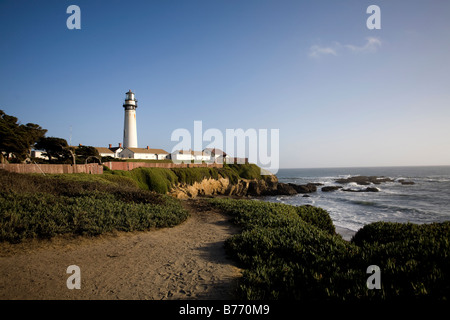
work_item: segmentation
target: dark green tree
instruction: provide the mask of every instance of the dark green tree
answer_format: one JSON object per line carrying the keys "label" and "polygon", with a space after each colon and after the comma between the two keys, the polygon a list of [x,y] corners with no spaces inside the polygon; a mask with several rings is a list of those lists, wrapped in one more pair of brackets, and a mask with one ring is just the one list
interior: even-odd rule
{"label": "dark green tree", "polygon": [[100,163],[101,159],[101,158],[96,148],[91,146],[80,146],[76,148],[75,152],[78,159],[82,161],[83,164],[87,161],[85,160],[95,161],[94,158],[98,160]]}
{"label": "dark green tree", "polygon": [[16,117],[8,115],[2,110],[0,110],[0,153],[3,154],[8,161],[11,155],[20,162],[28,158],[32,147],[40,138],[44,137],[47,130],[34,123],[28,123],[25,125],[19,123]]}
{"label": "dark green tree", "polygon": [[45,151],[45,155],[48,157],[50,162],[52,162],[52,159],[56,159],[58,163],[59,162],[66,162],[73,158],[74,158],[73,150],[69,147],[67,142],[65,139],[54,137],[41,137],[34,146],[38,149]]}

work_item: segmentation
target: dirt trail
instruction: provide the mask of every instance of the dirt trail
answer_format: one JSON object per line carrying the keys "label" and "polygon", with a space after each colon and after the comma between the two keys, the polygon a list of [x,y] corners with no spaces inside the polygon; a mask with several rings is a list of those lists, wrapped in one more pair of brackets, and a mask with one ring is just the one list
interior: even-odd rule
{"label": "dirt trail", "polygon": [[[59,239],[10,246],[5,244],[0,246],[0,299],[232,299],[237,280],[241,272],[225,254],[223,244],[226,239],[238,232],[237,228],[228,222],[228,217],[205,206],[202,201],[190,200],[183,203],[191,211],[191,217],[179,226],[146,232],[134,233],[123,233],[91,239],[79,238],[69,240]],[[71,275],[65,272],[69,265],[78,265],[81,271],[81,289],[69,290],[66,285],[67,278]]]}

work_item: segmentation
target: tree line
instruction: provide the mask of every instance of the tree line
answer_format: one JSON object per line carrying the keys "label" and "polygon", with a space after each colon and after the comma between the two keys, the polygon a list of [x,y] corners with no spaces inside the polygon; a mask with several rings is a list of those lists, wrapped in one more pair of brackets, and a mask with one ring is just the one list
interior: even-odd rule
{"label": "tree line", "polygon": [[68,145],[65,139],[57,137],[46,137],[47,130],[38,125],[33,123],[21,124],[16,117],[7,114],[2,110],[0,110],[0,158],[1,162],[8,162],[23,163],[32,161],[31,154],[32,149],[40,150],[44,151],[44,156],[48,157],[48,163],[83,163],[90,158],[98,159],[101,163],[101,158],[96,148],[89,146],[80,146],[76,148]]}

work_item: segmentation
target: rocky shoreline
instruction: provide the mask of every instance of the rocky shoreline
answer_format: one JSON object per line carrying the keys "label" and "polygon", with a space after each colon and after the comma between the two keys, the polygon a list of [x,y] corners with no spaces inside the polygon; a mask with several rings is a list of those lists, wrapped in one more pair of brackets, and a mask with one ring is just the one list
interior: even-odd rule
{"label": "rocky shoreline", "polygon": [[[381,190],[376,187],[369,185],[379,185],[388,182],[397,182],[403,185],[411,185],[416,184],[412,181],[407,181],[403,179],[395,180],[386,177],[372,176],[354,176],[344,179],[336,179],[335,182],[340,185],[328,186],[323,186],[321,189],[322,192],[330,192],[340,190],[347,192],[378,192]],[[316,192],[318,186],[322,186],[322,183],[310,183],[303,185],[297,185],[293,183],[283,183],[279,182],[276,189],[266,193],[265,195],[293,195],[299,193],[306,194]],[[351,182],[361,186],[369,186],[363,189],[358,189],[344,188],[342,185],[350,184]]]}
{"label": "rocky shoreline", "polygon": [[[340,190],[346,192],[380,192],[379,188],[369,185],[379,185],[388,182],[397,182],[403,185],[414,185],[414,181],[406,181],[405,179],[395,180],[387,177],[379,176],[354,176],[343,179],[336,179],[335,182],[341,185],[325,186],[321,183],[308,183],[303,185],[299,185],[291,183],[282,183],[278,182],[275,188],[254,194],[249,194],[259,196],[270,195],[287,195],[304,194],[304,196],[309,196],[306,194],[316,192],[319,186],[324,186],[320,188],[322,192],[330,192]],[[344,188],[342,185],[350,184],[351,183],[355,183],[362,186],[368,186],[368,187],[361,189]]]}
{"label": "rocky shoreline", "polygon": [[[195,183],[192,185],[182,184],[173,188],[170,194],[181,199],[194,198],[198,196],[207,196],[222,195],[242,197],[258,197],[267,196],[290,195],[302,194],[307,198],[309,194],[317,192],[319,186],[322,192],[331,192],[339,190],[346,192],[378,192],[381,190],[374,186],[389,182],[395,182],[404,185],[413,185],[414,181],[407,181],[403,179],[397,180],[381,176],[355,176],[344,179],[335,179],[336,185],[325,186],[321,183],[313,182],[301,185],[292,183],[286,183],[278,182],[277,176],[271,175],[261,179],[248,180],[242,179],[233,184],[227,178],[211,179],[205,179],[199,183]],[[368,187],[362,189],[344,188],[344,186],[354,182],[355,184]]]}
{"label": "rocky shoreline", "polygon": [[[355,183],[358,185],[366,186],[371,185],[379,185],[383,183],[390,182],[398,182],[403,185],[412,185],[416,184],[412,181],[405,181],[404,179],[396,180],[387,177],[381,176],[355,176],[347,178],[334,180],[339,184],[344,184]],[[376,187],[368,187],[364,189],[351,189],[347,188],[345,189],[341,186],[331,186],[322,188],[322,191],[334,191],[340,189],[347,192],[379,192],[380,190]],[[325,190],[324,188],[329,188]]]}

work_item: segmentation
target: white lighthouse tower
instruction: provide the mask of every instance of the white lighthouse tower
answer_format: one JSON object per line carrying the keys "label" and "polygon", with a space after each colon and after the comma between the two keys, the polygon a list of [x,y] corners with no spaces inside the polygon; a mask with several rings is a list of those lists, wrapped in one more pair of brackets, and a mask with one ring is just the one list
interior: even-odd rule
{"label": "white lighthouse tower", "polygon": [[123,106],[125,110],[124,129],[123,144],[123,148],[138,148],[137,137],[136,114],[137,102],[135,95],[130,89],[126,94],[125,102]]}

